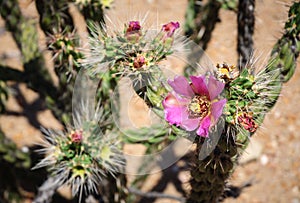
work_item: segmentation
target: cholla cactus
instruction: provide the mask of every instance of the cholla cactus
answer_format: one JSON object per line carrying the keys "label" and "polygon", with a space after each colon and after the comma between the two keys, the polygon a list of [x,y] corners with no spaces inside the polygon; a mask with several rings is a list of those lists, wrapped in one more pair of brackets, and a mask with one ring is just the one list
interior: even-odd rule
{"label": "cholla cactus", "polygon": [[[164,92],[165,90],[161,84],[163,74],[159,66],[159,62],[165,59],[169,55],[176,51],[176,46],[173,45],[179,43],[174,41],[174,37],[173,37],[175,30],[179,28],[179,22],[171,22],[162,26],[162,30],[158,31],[148,30],[143,27],[139,21],[131,21],[126,23],[123,31],[113,31],[111,35],[107,34],[111,32],[106,29],[102,29],[94,24],[91,28],[90,45],[91,49],[87,55],[86,59],[82,61],[82,66],[87,68],[90,72],[101,80],[108,80],[112,85],[112,81],[117,81],[123,77],[128,77],[132,80],[133,86],[138,95],[145,100],[149,106],[161,106],[161,99],[156,99],[155,104],[149,100],[152,94],[155,98],[155,94],[149,93],[150,89],[154,90],[155,92],[160,91]],[[145,94],[148,90],[148,96]]]}
{"label": "cholla cactus", "polygon": [[90,29],[93,35],[90,38],[91,53],[82,64],[82,65],[91,67],[94,72],[104,72],[103,66],[98,67],[96,66],[102,63],[109,62],[111,70],[115,71],[117,75],[128,76],[138,74],[145,72],[152,72],[153,66],[172,53],[171,46],[173,42],[173,35],[176,29],[179,28],[179,23],[171,22],[163,26],[160,32],[149,30],[145,30],[139,21],[129,21],[125,26],[123,32],[117,31],[113,31],[113,35],[109,35],[107,29],[102,29],[94,24]]}
{"label": "cholla cactus", "polygon": [[[103,111],[99,107],[94,116],[90,119],[84,120],[87,118],[83,115],[79,115],[75,116],[75,125],[71,127],[65,132],[43,129],[43,131],[46,135],[46,139],[43,144],[43,149],[39,150],[47,155],[46,157],[33,168],[35,169],[47,166],[49,169],[51,176],[56,180],[51,183],[55,184],[56,188],[63,185],[70,185],[74,196],[79,193],[79,199],[81,199],[83,190],[88,193],[98,192],[97,186],[109,175],[113,176],[117,173],[122,172],[125,163],[120,150],[120,144],[113,132],[106,132],[103,125],[107,122],[103,120]],[[53,185],[49,185],[48,187],[53,187]],[[89,115],[88,111],[85,115]]]}
{"label": "cholla cactus", "polygon": [[[129,77],[135,91],[162,120],[161,124],[138,130],[130,141],[145,144],[147,151],[160,149],[177,137],[185,137],[193,140],[197,146],[191,165],[191,191],[188,195],[187,202],[218,202],[226,187],[226,183],[236,164],[239,156],[247,145],[250,137],[254,134],[260,125],[264,116],[276,102],[282,83],[288,80],[294,72],[296,59],[299,54],[299,3],[295,3],[291,8],[285,34],[272,51],[272,59],[268,66],[258,71],[248,67],[242,67],[239,71],[233,66],[225,64],[218,65],[214,70],[201,74],[195,74],[196,70],[186,70],[187,79],[180,75],[167,81],[163,73],[163,68],[160,63],[176,52],[179,40],[175,33],[179,26],[179,22],[171,22],[164,25],[157,31],[148,30],[140,21],[135,20],[125,23],[123,29],[111,32],[105,25],[95,26],[97,22],[104,23],[103,16],[104,9],[112,5],[113,0],[73,0],[89,24],[90,50],[83,54],[78,48],[79,42],[74,31],[73,21],[68,9],[69,1],[45,0],[36,1],[41,27],[48,36],[47,42],[55,60],[55,68],[59,81],[59,87],[54,86],[45,68],[42,56],[36,43],[30,43],[26,38],[32,38],[37,42],[37,33],[33,24],[23,17],[16,0],[5,1],[0,12],[6,23],[7,30],[14,31],[13,35],[22,54],[24,62],[24,71],[19,73],[29,77],[21,81],[29,84],[47,98],[48,106],[54,109],[59,107],[58,118],[71,111],[71,102],[61,103],[68,100],[72,89],[71,85],[81,68],[88,72],[89,77],[97,80],[97,98],[90,98],[88,94],[77,96],[73,102],[77,108],[73,111],[74,125],[69,124],[70,119],[62,119],[68,127],[66,131],[44,130],[45,138],[41,152],[45,153],[45,158],[33,168],[48,167],[50,176],[39,191],[50,189],[47,197],[53,195],[53,191],[63,185],[70,185],[73,196],[78,195],[81,201],[84,192],[88,193],[109,190],[109,197],[101,196],[109,202],[123,202],[114,197],[124,194],[126,188],[124,178],[125,159],[122,153],[123,141],[115,123],[110,122],[113,110],[119,111],[117,87],[118,82],[124,77]],[[194,36],[197,42],[205,49],[218,18],[219,8],[235,9],[237,0],[209,0],[204,8],[190,0],[189,4],[188,27],[187,32],[197,32]],[[6,148],[11,145],[5,141],[0,150],[4,161],[12,163],[16,160],[21,159],[18,163],[25,167],[29,167],[29,157],[22,153],[11,153],[16,148]],[[2,111],[2,101],[6,99],[5,87],[3,81],[0,85],[0,106]],[[94,101],[81,102],[81,99],[99,100],[99,108],[94,112]],[[150,131],[149,140],[139,139]],[[203,17],[197,26],[193,19],[197,17]],[[205,30],[202,36],[197,31],[204,26]],[[92,88],[85,87],[84,91],[89,92]],[[102,184],[108,181],[107,188]],[[113,90],[117,97],[112,97]],[[76,93],[79,87],[74,87]],[[196,61],[200,58],[193,56]],[[203,13],[198,15],[199,10]],[[40,202],[37,197],[36,202]]]}
{"label": "cholla cactus", "polygon": [[[225,96],[227,103],[224,111],[226,122],[225,127],[220,138],[217,145],[211,154],[202,161],[195,161],[191,172],[192,178],[190,182],[192,189],[187,202],[216,202],[220,200],[226,186],[226,180],[233,171],[238,159],[239,155],[248,144],[250,136],[254,134],[266,114],[275,103],[280,93],[282,83],[290,78],[295,68],[295,59],[298,55],[297,47],[299,30],[295,24],[298,20],[295,13],[299,11],[299,3],[295,3],[291,8],[289,12],[289,21],[285,24],[286,32],[283,37],[277,44],[273,50],[272,57],[268,65],[260,70],[256,70],[250,67],[241,68],[242,71],[235,70],[235,67],[224,64],[217,66],[216,75],[221,81],[225,82]],[[200,140],[197,144],[197,152],[201,151],[204,142]],[[286,45],[280,47],[281,43]],[[287,46],[294,43],[294,46]],[[281,70],[283,66],[285,71]],[[288,54],[291,50],[292,54]],[[197,154],[195,158],[199,158]]]}
{"label": "cholla cactus", "polygon": [[[192,177],[190,181],[192,189],[187,202],[216,202],[220,200],[226,187],[226,182],[232,172],[240,154],[247,145],[250,137],[257,129],[261,123],[261,117],[268,112],[269,96],[272,96],[272,91],[278,87],[271,84],[276,84],[276,78],[271,75],[265,75],[261,71],[256,73],[254,69],[245,69],[240,72],[233,66],[223,64],[217,66],[213,73],[218,80],[211,85],[203,82],[199,83],[195,83],[195,78],[206,78],[203,76],[191,76],[192,82],[190,85],[182,85],[181,93],[185,98],[177,98],[173,105],[173,109],[172,114],[179,114],[179,121],[184,129],[194,132],[202,137],[196,139],[197,148],[195,158],[193,161],[191,172]],[[187,111],[188,118],[185,119],[184,109],[175,109],[181,108],[188,96],[186,92],[190,89],[196,93],[196,98],[201,98],[206,95],[205,91],[211,93],[220,93],[224,86],[223,96],[227,100],[214,101],[216,105],[214,108],[213,103],[209,106],[201,100],[197,99],[196,105],[199,115],[211,113],[213,115],[219,115],[209,119],[214,122],[207,122],[205,117],[198,116],[198,120],[194,118],[194,109],[195,103],[193,99],[188,102]],[[211,142],[211,153],[205,153],[208,146],[206,142]],[[175,88],[176,93],[180,89],[179,82]],[[169,113],[168,106],[165,106],[165,111]],[[222,127],[223,117],[226,121]],[[201,125],[199,129],[192,127]],[[207,137],[208,141],[204,141],[203,137]],[[167,114],[165,120],[170,120]],[[203,128],[206,129],[206,134],[200,132],[204,132]],[[215,120],[222,116],[220,121]],[[225,104],[225,107],[222,114],[222,109]],[[174,84],[170,83],[174,89]]]}
{"label": "cholla cactus", "polygon": [[57,70],[55,71],[58,73],[63,73],[62,77],[67,77],[60,80],[65,80],[65,83],[69,83],[72,77],[74,78],[81,67],[80,66],[78,62],[79,61],[83,58],[83,57],[82,53],[78,50],[77,45],[78,43],[76,39],[76,36],[74,36],[74,33],[56,33],[54,34],[49,36],[49,50],[53,51],[53,59],[54,57],[56,63],[55,65]]}

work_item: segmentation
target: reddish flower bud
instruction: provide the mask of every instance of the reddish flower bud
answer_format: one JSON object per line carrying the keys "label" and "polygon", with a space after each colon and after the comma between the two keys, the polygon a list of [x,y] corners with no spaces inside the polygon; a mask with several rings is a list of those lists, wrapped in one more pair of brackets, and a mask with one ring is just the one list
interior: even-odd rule
{"label": "reddish flower bud", "polygon": [[139,21],[130,21],[129,24],[128,29],[127,27],[126,33],[130,32],[139,31],[141,28]]}
{"label": "reddish flower bud", "polygon": [[141,35],[141,31],[140,33],[141,27],[139,21],[130,21],[125,34],[128,40],[131,41],[137,41]]}
{"label": "reddish flower bud", "polygon": [[168,23],[164,25],[163,24],[162,31],[166,33],[165,34],[163,37],[163,40],[166,40],[164,39],[172,37],[176,29],[178,29],[180,27],[179,22],[172,22]]}
{"label": "reddish flower bud", "polygon": [[76,143],[80,143],[83,137],[83,131],[81,130],[75,130],[77,131],[72,131],[70,135],[72,142]]}

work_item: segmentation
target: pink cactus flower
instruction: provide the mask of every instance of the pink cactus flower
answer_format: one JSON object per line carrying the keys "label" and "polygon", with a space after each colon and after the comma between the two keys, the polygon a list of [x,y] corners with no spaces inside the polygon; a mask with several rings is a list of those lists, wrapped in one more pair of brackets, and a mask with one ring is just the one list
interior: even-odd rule
{"label": "pink cactus flower", "polygon": [[223,109],[226,103],[226,99],[219,100],[218,97],[224,88],[224,83],[217,80],[211,75],[207,81],[205,76],[190,76],[191,82],[190,84],[185,77],[181,76],[177,76],[173,81],[171,80],[168,81],[169,85],[173,88],[174,91],[169,93],[163,101],[163,105],[165,114],[165,118],[171,125],[175,124],[175,125],[179,126],[188,131],[196,131],[197,135],[204,137],[208,137],[210,127],[216,124],[218,119],[222,115]]}
{"label": "pink cactus flower", "polygon": [[180,27],[179,22],[170,22],[162,26],[162,31],[166,34],[164,34],[163,39],[164,41],[167,37],[168,38],[172,37],[176,29],[178,29]]}

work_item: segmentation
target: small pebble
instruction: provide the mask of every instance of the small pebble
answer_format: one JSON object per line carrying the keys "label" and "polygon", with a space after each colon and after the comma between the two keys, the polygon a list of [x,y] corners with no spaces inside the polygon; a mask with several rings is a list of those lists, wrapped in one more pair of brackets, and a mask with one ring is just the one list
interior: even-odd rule
{"label": "small pebble", "polygon": [[28,153],[29,152],[29,148],[26,146],[25,146],[21,148],[21,151],[25,153]]}
{"label": "small pebble", "polygon": [[260,158],[260,161],[262,165],[266,165],[269,161],[269,157],[268,159],[267,155],[263,154]]}
{"label": "small pebble", "polygon": [[294,186],[292,189],[292,192],[296,195],[298,195],[300,193],[299,188],[298,186]]}

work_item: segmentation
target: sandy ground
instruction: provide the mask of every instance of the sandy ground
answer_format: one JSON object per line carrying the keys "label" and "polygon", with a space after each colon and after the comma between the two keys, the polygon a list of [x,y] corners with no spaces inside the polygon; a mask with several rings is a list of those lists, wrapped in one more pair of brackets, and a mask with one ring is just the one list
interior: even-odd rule
{"label": "sandy ground", "polygon": [[[257,146],[254,150],[247,149],[245,153],[256,154],[253,160],[238,167],[231,179],[232,184],[239,185],[250,179],[254,179],[253,185],[245,189],[238,199],[226,199],[226,203],[244,202],[249,203],[263,203],[272,202],[300,203],[300,136],[299,132],[300,126],[300,108],[298,107],[300,98],[300,63],[292,79],[284,86],[281,97],[266,119],[262,127],[252,139],[253,146]],[[50,111],[41,107],[37,95],[22,85],[15,86],[7,104],[8,114],[0,116],[0,123],[7,136],[16,142],[18,146],[31,145],[40,139],[39,126],[55,128],[61,128],[60,124],[53,117]],[[142,18],[148,13],[147,22],[154,27],[158,27],[162,24],[169,21],[178,21],[183,25],[186,0],[175,0],[171,2],[163,0],[116,0],[115,8],[107,12],[112,21],[117,21],[121,24],[135,17]],[[272,46],[281,35],[282,28],[287,16],[287,8],[285,4],[292,1],[258,0],[256,10],[256,22],[254,39],[256,51],[254,55],[260,58],[259,66],[263,64],[263,60],[268,56]],[[208,46],[207,54],[214,63],[227,62],[233,64],[237,62],[236,45],[237,30],[236,25],[236,13],[221,10],[221,20],[213,34],[212,39]],[[4,31],[4,24],[1,19],[0,24],[1,31],[0,42],[0,51],[2,58],[6,64],[21,70],[20,55],[9,33]],[[24,14],[38,20],[33,1],[20,0]],[[168,194],[181,195],[176,189],[178,182],[166,178],[167,183],[163,188],[163,192]],[[162,177],[161,172],[151,176],[145,184],[144,190],[151,190]],[[82,19],[72,7],[80,35],[85,37],[85,30],[81,23]],[[143,125],[140,121],[148,118],[140,113],[133,115],[132,121],[139,125]],[[178,175],[184,189],[188,189],[186,182],[188,177],[185,171]],[[139,102],[135,102],[135,110],[146,112],[145,107]],[[46,38],[40,31],[41,50],[45,49],[44,44]],[[176,202],[168,200],[156,200],[155,202],[163,203]],[[45,52],[48,59],[48,65],[51,69],[50,54]],[[132,148],[128,150],[134,151]]]}

